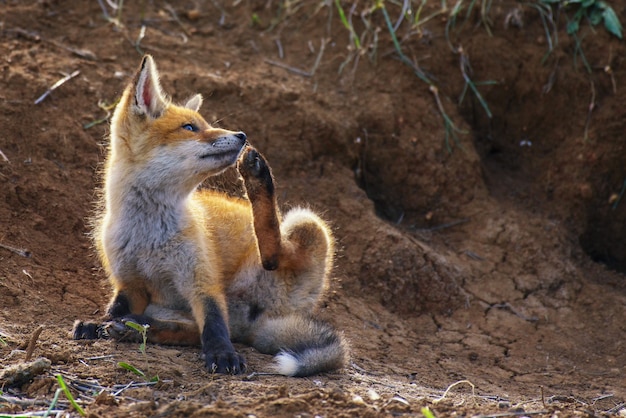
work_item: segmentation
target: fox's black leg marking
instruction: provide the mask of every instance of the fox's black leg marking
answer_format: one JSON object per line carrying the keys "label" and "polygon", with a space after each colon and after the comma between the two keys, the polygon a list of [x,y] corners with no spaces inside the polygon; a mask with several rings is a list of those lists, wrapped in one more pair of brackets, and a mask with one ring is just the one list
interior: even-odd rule
{"label": "fox's black leg marking", "polygon": [[206,366],[211,371],[219,373],[228,373],[237,374],[243,372],[246,367],[245,360],[235,350],[230,340],[226,323],[223,315],[216,302],[211,298],[206,298],[204,302],[205,312],[205,322],[201,337],[202,345],[202,350]]}
{"label": "fox's black leg marking", "polygon": [[112,300],[107,309],[107,314],[111,319],[118,318],[125,316],[131,313],[130,302],[127,296],[123,293],[118,293],[114,299]]}
{"label": "fox's black leg marking", "polygon": [[109,336],[111,330],[113,330],[112,336],[119,338],[119,336],[114,334],[116,329],[118,332],[126,327],[121,322],[120,325],[112,327],[112,323],[117,319],[130,315],[130,302],[127,296],[120,292],[109,305],[107,309],[107,317],[113,321],[111,322],[98,323],[88,322],[83,322],[79,320],[75,321],[72,332],[73,339],[77,340],[86,339],[96,339],[105,338]]}
{"label": "fox's black leg marking", "polygon": [[257,304],[251,304],[249,307],[248,320],[249,322],[253,322],[257,320],[260,315],[264,312],[264,308],[263,308]]}

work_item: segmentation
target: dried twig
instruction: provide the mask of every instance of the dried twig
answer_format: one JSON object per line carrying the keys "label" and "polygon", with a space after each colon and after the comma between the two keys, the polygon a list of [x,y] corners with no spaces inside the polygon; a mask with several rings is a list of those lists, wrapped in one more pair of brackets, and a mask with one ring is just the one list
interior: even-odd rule
{"label": "dried twig", "polygon": [[442,396],[432,401],[435,404],[440,402],[443,401],[451,389],[461,384],[467,384],[471,386],[472,390],[472,396],[475,397],[475,385],[468,380],[461,380],[450,385],[444,392]]}
{"label": "dried twig", "polygon": [[1,243],[0,244],[0,248],[2,248],[12,252],[26,258],[30,258],[32,254],[29,250],[25,249],[22,249],[14,247]]}
{"label": "dried twig", "polygon": [[40,335],[44,328],[45,327],[41,325],[34,331],[28,343],[28,344],[26,352],[25,361],[29,361],[31,358],[34,350],[36,346],[37,341]]}
{"label": "dried twig", "polygon": [[314,75],[319,65],[326,46],[327,40],[323,39],[321,41],[320,48],[319,52],[316,58],[316,60],[310,72],[312,76],[313,75]]}
{"label": "dried twig", "polygon": [[543,85],[542,90],[542,94],[546,94],[550,92],[556,82],[557,72],[559,64],[559,58],[557,57],[556,61],[552,70],[548,78],[548,81]]}
{"label": "dried twig", "polygon": [[590,102],[588,106],[588,111],[585,123],[584,133],[584,137],[583,138],[585,142],[587,141],[588,137],[589,126],[591,118],[592,113],[595,109],[595,101],[596,95],[595,86],[593,82],[594,81],[590,81],[591,89],[591,98]]}
{"label": "dried twig", "polygon": [[498,418],[509,417],[524,416],[539,415],[548,414],[547,409],[542,411],[530,411],[532,412],[524,411],[513,411],[493,414],[487,415],[480,415],[474,417],[476,418]]}
{"label": "dried twig", "polygon": [[114,384],[113,389],[117,389],[116,391],[111,394],[114,396],[118,396],[124,391],[128,389],[142,387],[152,386],[156,385],[157,382],[141,382],[139,383],[135,382],[131,382],[126,385],[115,385]]}
{"label": "dried twig", "polygon": [[0,151],[0,157],[2,157],[2,158],[5,162],[10,163],[10,161],[7,157],[2,151],[1,149]]}
{"label": "dried twig", "polygon": [[191,37],[191,35],[182,22],[178,16],[177,12],[175,10],[169,3],[165,2],[165,7],[170,14],[174,20],[176,22],[187,37]]}
{"label": "dried twig", "polygon": [[284,57],[284,51],[280,39],[275,39],[275,41],[278,51],[278,55],[280,59],[283,59]]}
{"label": "dried twig", "polygon": [[[320,49],[311,70],[307,71],[294,67],[288,65],[280,62],[268,59],[263,60],[267,63],[272,65],[277,66],[291,72],[305,77],[312,77],[315,73],[321,61],[326,46],[327,40],[321,39]],[[279,50],[279,54],[282,54],[281,50]]]}
{"label": "dried twig", "polygon": [[90,361],[101,360],[110,359],[115,357],[114,353],[109,355],[105,355],[89,357],[84,360],[86,360]]}
{"label": "dried twig", "polygon": [[18,397],[10,396],[5,394],[0,396],[0,402],[3,402],[16,405],[23,407],[42,406],[48,406],[49,402],[44,400],[36,399],[23,399]]}
{"label": "dried twig", "polygon": [[56,89],[71,79],[79,75],[81,71],[77,70],[72,73],[66,76],[59,80],[53,85],[43,94],[33,103],[36,105],[40,103],[50,94]]}
{"label": "dried twig", "polygon": [[97,60],[96,54],[91,51],[87,49],[81,49],[66,45],[58,41],[52,39],[52,40],[42,38],[38,33],[25,30],[21,28],[14,28],[10,29],[7,29],[6,32],[13,33],[35,42],[40,42],[40,41],[48,43],[65,50],[68,51],[77,56],[84,59],[93,61]]}
{"label": "dried twig", "polygon": [[288,65],[280,62],[268,59],[263,60],[269,64],[282,68],[295,74],[300,75],[306,77],[311,77],[312,75],[311,73],[301,69],[294,67]]}
{"label": "dried twig", "polygon": [[609,53],[608,62],[606,66],[604,68],[605,73],[609,75],[612,83],[613,90],[613,94],[617,94],[617,87],[616,82],[613,71],[611,65],[613,52],[612,50],[612,46],[610,46]]}
{"label": "dried twig", "polygon": [[469,218],[465,218],[463,219],[462,219],[443,224],[434,226],[429,228],[426,228],[427,231],[437,231],[453,227],[462,224],[469,222],[470,220]]}

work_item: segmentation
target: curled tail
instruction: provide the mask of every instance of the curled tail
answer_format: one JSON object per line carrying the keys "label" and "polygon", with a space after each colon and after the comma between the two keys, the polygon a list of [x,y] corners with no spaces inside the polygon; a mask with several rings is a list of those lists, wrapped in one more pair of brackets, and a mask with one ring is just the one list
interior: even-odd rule
{"label": "curled tail", "polygon": [[343,336],[328,324],[319,320],[305,316],[295,315],[261,319],[257,325],[252,344],[259,351],[270,354],[276,354],[274,367],[277,372],[284,375],[301,377],[334,370],[344,367],[348,363],[349,353],[348,345]]}

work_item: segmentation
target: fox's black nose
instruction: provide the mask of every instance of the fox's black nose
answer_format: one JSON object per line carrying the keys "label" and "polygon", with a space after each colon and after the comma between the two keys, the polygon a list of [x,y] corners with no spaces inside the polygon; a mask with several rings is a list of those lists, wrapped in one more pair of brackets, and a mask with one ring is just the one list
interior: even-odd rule
{"label": "fox's black nose", "polygon": [[239,132],[234,135],[239,139],[243,141],[245,141],[247,138],[246,134],[242,132]]}

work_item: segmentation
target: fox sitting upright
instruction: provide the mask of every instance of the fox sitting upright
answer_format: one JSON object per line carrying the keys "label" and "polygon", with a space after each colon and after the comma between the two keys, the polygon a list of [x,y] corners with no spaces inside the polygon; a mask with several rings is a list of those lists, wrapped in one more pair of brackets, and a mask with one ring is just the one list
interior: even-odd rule
{"label": "fox sitting upright", "polygon": [[[125,91],[112,117],[109,149],[104,174],[103,206],[94,233],[96,247],[113,289],[113,295],[102,323],[76,321],[73,331],[74,339],[91,339],[109,336],[121,340],[139,340],[140,334],[125,325],[128,321],[148,325],[148,342],[178,345],[201,345],[204,360],[209,370],[220,373],[239,373],[246,369],[245,361],[235,350],[230,340],[245,343],[264,353],[276,354],[276,371],[284,375],[303,376],[336,369],[346,365],[348,348],[343,336],[326,323],[311,316],[327,286],[332,263],[334,241],[328,226],[309,209],[294,208],[282,216],[277,207],[272,174],[264,158],[246,142],[246,134],[211,127],[198,112],[203,100],[200,95],[193,96],[182,106],[172,104],[162,91],[153,57],[145,56],[134,78]],[[248,199],[237,199],[218,192],[197,189],[201,182],[235,164],[243,180]]]}

